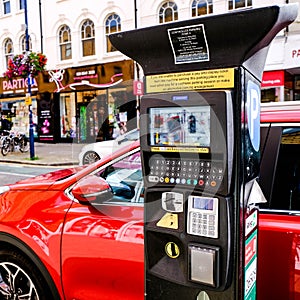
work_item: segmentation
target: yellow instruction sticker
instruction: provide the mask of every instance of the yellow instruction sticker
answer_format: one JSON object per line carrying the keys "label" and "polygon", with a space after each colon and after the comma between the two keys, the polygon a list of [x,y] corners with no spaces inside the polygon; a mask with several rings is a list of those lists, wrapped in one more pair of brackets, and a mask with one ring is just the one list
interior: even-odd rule
{"label": "yellow instruction sticker", "polygon": [[155,93],[177,91],[188,90],[211,89],[225,89],[234,87],[234,68],[226,68],[224,69],[218,69],[197,71],[185,72],[162,74],[154,75],[150,75],[146,76],[146,93]]}
{"label": "yellow instruction sticker", "polygon": [[173,229],[178,229],[178,215],[176,214],[171,213],[167,213],[159,220],[156,225],[159,227],[161,227]]}
{"label": "yellow instruction sticker", "polygon": [[154,152],[180,152],[197,153],[209,153],[209,148],[199,147],[201,148],[192,147],[186,148],[188,147],[151,147],[151,151]]}

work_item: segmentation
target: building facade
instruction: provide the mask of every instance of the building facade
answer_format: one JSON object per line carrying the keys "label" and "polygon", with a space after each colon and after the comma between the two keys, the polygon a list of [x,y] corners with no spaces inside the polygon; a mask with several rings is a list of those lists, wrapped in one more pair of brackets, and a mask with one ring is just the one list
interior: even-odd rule
{"label": "building facade", "polygon": [[[6,71],[9,58],[14,55],[26,52],[26,40],[25,29],[27,24],[29,38],[27,47],[32,51],[44,53],[47,58],[47,69],[29,82],[27,78],[16,78],[10,82],[4,77],[0,78],[0,95],[1,113],[13,121],[15,130],[26,131],[28,127],[28,106],[25,98],[30,88],[32,103],[33,121],[36,126],[35,135],[40,141],[55,142],[73,141],[80,142],[89,142],[114,138],[124,130],[129,130],[137,126],[138,108],[140,91],[136,93],[136,88],[143,76],[142,71],[134,62],[115,49],[109,41],[108,34],[168,22],[204,16],[208,14],[219,14],[241,9],[279,4],[286,4],[285,0],[280,1],[264,0],[179,0],[165,1],[157,0],[106,0],[102,1],[86,0],[82,2],[73,0],[55,0],[51,1],[41,0],[2,0],[0,10],[0,71],[2,75]],[[300,100],[300,30],[299,15],[297,21],[277,35],[270,48],[262,84],[262,101],[281,101]],[[27,10],[27,23],[24,17]]]}

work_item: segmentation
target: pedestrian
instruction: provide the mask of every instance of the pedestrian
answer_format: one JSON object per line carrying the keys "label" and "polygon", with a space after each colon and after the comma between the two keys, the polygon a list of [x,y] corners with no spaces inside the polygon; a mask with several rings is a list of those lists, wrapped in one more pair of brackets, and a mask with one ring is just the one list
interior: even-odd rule
{"label": "pedestrian", "polygon": [[12,124],[6,117],[7,116],[2,116],[1,123],[1,130],[7,130],[7,131],[11,130]]}

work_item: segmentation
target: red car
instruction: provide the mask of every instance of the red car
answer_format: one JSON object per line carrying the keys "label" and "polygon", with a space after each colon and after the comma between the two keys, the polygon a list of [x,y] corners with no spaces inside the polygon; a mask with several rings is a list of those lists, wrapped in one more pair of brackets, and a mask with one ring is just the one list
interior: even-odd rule
{"label": "red car", "polygon": [[[144,299],[143,196],[143,187],[139,149],[139,141],[134,143],[89,166],[59,171],[43,175],[5,187],[0,187],[0,299],[6,299],[139,299]],[[260,208],[258,256],[257,299],[300,299],[300,130],[300,103],[293,102],[273,105],[263,105],[261,115],[262,126],[261,137],[261,170],[260,183],[268,202]]]}
{"label": "red car", "polygon": [[124,299],[131,300],[144,298],[143,233],[143,189],[139,148],[138,142],[130,146],[126,147],[107,158],[87,167],[58,171],[14,184],[7,187],[1,187],[0,204],[0,299],[48,299]]}
{"label": "red car", "polygon": [[300,300],[300,103],[293,101],[289,102],[262,105],[261,116],[261,167],[260,182],[265,196],[268,201],[266,205],[261,206],[260,211],[258,252],[257,289],[257,300],[274,299],[281,299]]}

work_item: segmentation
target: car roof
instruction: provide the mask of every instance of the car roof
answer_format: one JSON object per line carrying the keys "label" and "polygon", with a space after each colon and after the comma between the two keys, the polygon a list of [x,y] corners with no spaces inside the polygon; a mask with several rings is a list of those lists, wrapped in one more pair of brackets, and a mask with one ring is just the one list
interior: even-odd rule
{"label": "car roof", "polygon": [[269,122],[276,123],[296,123],[300,122],[300,101],[287,101],[283,102],[279,102],[273,103],[275,102],[261,104],[261,123],[271,123]]}

